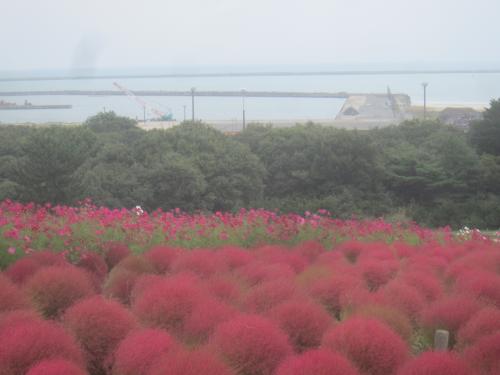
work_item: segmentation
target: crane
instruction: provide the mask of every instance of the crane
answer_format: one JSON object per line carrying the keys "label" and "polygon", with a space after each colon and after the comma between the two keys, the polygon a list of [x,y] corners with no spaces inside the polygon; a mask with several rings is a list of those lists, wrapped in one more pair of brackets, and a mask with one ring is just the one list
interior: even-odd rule
{"label": "crane", "polygon": [[134,100],[145,109],[149,107],[152,112],[157,116],[160,121],[171,121],[173,120],[173,116],[171,112],[165,113],[155,108],[150,105],[144,100],[141,98],[137,96],[131,91],[127,88],[121,85],[116,82],[113,82],[113,85],[121,91],[125,93],[126,95]]}

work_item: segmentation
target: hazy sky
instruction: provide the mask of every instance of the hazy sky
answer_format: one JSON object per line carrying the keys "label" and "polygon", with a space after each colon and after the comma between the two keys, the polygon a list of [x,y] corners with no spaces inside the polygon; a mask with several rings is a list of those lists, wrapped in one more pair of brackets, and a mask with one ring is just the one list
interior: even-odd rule
{"label": "hazy sky", "polygon": [[232,0],[0,0],[0,70],[34,69],[117,68],[190,65],[269,65],[288,64],[292,65],[313,64],[404,62],[455,63],[500,63],[500,0]]}

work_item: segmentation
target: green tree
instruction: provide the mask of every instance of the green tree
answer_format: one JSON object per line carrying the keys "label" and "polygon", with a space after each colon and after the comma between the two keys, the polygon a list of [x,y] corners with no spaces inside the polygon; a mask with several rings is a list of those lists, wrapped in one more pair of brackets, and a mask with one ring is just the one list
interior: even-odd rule
{"label": "green tree", "polygon": [[489,107],[484,113],[483,119],[472,124],[469,131],[469,135],[470,143],[475,147],[479,154],[483,154],[485,153],[500,156],[500,99],[498,100],[492,100]]}
{"label": "green tree", "polygon": [[45,202],[58,203],[71,203],[75,198],[72,186],[74,181],[73,174],[87,159],[94,151],[94,147],[96,143],[96,137],[90,130],[80,127],[40,127],[32,130],[24,140],[21,145],[23,155],[18,161],[15,182],[24,188],[23,199],[41,203]]}

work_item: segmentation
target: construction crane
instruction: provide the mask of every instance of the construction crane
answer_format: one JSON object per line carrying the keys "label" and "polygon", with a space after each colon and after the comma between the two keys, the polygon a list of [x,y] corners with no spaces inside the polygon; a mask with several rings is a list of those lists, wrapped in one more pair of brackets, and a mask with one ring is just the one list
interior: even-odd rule
{"label": "construction crane", "polygon": [[116,82],[113,82],[113,85],[121,91],[123,92],[129,97],[137,102],[144,110],[144,121],[146,121],[146,108],[150,108],[151,112],[153,112],[159,121],[173,121],[173,116],[171,112],[165,113],[155,108],[150,105],[144,100],[136,95],[131,91],[125,87],[121,85]]}

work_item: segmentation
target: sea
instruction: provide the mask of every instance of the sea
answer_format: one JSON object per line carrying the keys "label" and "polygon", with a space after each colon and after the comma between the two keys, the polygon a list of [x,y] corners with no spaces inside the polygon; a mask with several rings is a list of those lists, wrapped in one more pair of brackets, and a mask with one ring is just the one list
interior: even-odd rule
{"label": "sea", "polygon": [[[387,93],[388,87],[391,92],[409,94],[413,105],[423,105],[423,82],[427,83],[427,105],[436,107],[457,106],[469,106],[479,109],[487,107],[492,99],[500,99],[500,69],[451,69],[445,72],[441,65],[437,70],[427,66],[416,73],[395,67],[393,72],[381,67],[338,66],[230,67],[198,67],[192,68],[139,68],[135,69],[78,71],[59,70],[28,72],[0,71],[0,100],[22,104],[26,100],[34,105],[63,104],[72,104],[72,109],[45,110],[0,110],[0,123],[7,124],[56,122],[61,123],[79,123],[101,111],[113,111],[119,115],[143,120],[144,112],[141,100],[147,103],[146,118],[155,117],[153,109],[166,113],[171,112],[176,120],[191,119],[191,97],[145,97],[137,100],[129,96],[1,96],[1,92],[13,91],[66,90],[118,90],[112,83],[116,82],[130,90],[176,90],[189,91],[193,86],[196,90],[261,91],[323,92]],[[197,120],[216,121],[237,121],[241,118],[244,104],[247,121],[271,122],[277,120],[305,121],[323,119],[334,119],[343,104],[344,99],[292,98],[244,98],[234,97],[227,98],[215,97],[195,97],[195,116]],[[307,75],[273,75],[199,76],[205,73],[211,73],[307,72]],[[145,76],[182,73],[184,76],[150,77]],[[25,77],[37,78],[29,80],[11,80]],[[193,72],[198,76],[185,76]]]}

